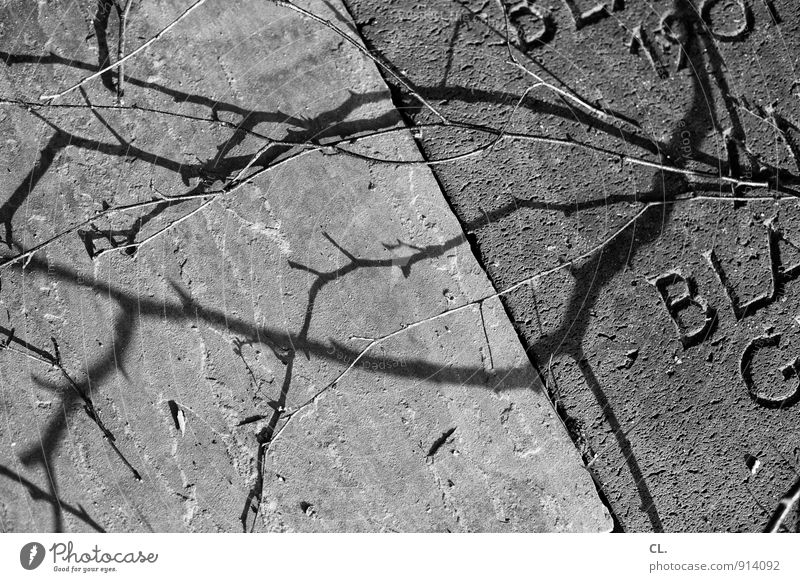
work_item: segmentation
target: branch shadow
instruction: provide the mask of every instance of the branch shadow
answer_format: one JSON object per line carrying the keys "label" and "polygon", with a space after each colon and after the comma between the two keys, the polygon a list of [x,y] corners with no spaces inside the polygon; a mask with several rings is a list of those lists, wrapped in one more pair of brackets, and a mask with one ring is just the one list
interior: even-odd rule
{"label": "branch shadow", "polygon": [[[62,500],[58,496],[53,494],[53,487],[49,493],[41,489],[41,488],[18,473],[0,464],[0,475],[17,482],[28,490],[29,495],[32,500],[43,500],[55,507],[57,507],[59,516],[62,510],[73,515],[98,532],[105,533],[106,530],[93,519],[89,515],[84,508],[80,505],[75,506]],[[56,533],[61,531],[59,528]]]}
{"label": "branch shadow", "polygon": [[[606,394],[584,352],[583,342],[589,323],[589,313],[597,303],[602,291],[628,264],[637,251],[659,241],[675,206],[667,204],[648,209],[622,233],[595,254],[571,269],[574,285],[561,321],[556,330],[526,347],[535,367],[541,370],[535,359],[537,354],[567,355],[575,361],[616,438],[619,449],[625,461],[652,531],[664,531],[664,525],[631,443],[625,434]],[[693,66],[691,103],[679,125],[695,128],[692,134],[693,159],[721,171],[728,166],[719,157],[699,151],[701,136],[716,129],[716,115],[712,112],[709,120],[709,108],[714,105],[706,103],[704,96],[709,95],[712,81],[718,83],[726,96],[723,102],[730,116],[734,134],[742,134],[741,123],[728,91],[720,55],[713,45],[713,40],[704,36],[697,12],[690,0],[673,0],[673,12],[699,32],[690,41],[687,52]],[[579,210],[617,202],[640,202],[669,200],[688,190],[690,185],[683,176],[672,176],[659,171],[652,176],[650,191],[630,196],[613,196],[586,202],[566,203],[514,198],[502,207],[475,220],[461,224],[469,233],[521,208],[558,210],[566,215]],[[668,161],[681,160],[681,130],[674,131],[666,141],[656,142],[620,129],[611,124],[600,123],[593,117],[579,111],[530,99],[525,105],[549,115],[576,120],[603,133],[621,138],[625,142]],[[498,93],[456,87],[419,89],[426,98],[459,100],[468,103],[497,102]],[[417,110],[403,111],[406,121],[413,127],[413,116]],[[434,165],[433,171],[436,175],[440,170]],[[381,51],[375,47],[368,45],[371,50]]]}
{"label": "branch shadow", "polygon": [[[117,368],[135,330],[135,319],[129,313],[174,319],[201,319],[212,325],[224,325],[228,330],[270,348],[286,367],[281,390],[267,426],[259,432],[255,484],[248,494],[241,517],[243,529],[254,529],[263,485],[264,456],[286,407],[297,349],[309,357],[355,362],[361,351],[335,343],[329,344],[307,339],[316,300],[325,286],[359,269],[397,267],[396,259],[366,259],[353,256],[324,232],[325,237],[351,261],[343,267],[326,273],[289,261],[290,268],[310,273],[315,277],[308,294],[306,314],[298,332],[291,334],[228,317],[226,313],[202,307],[175,287],[181,301],[170,305],[140,298],[110,286],[84,282],[74,271],[56,266],[55,273],[61,280],[92,288],[115,300],[121,310],[114,325],[115,335],[111,350],[90,368],[80,386],[90,392],[91,385],[100,386]],[[50,168],[57,153],[69,145],[114,156],[131,156],[181,175],[184,182],[212,171],[228,177],[251,162],[251,156],[230,156],[248,133],[263,123],[288,123],[287,136],[293,140],[314,142],[334,135],[347,136],[395,125],[399,119],[393,111],[376,118],[342,123],[338,122],[364,104],[383,98],[383,91],[365,95],[351,94],[345,103],[310,120],[273,112],[252,110],[126,76],[129,85],[159,92],[179,102],[207,106],[213,118],[223,111],[240,117],[235,135],[218,146],[215,158],[192,166],[170,160],[125,143],[105,143],[71,134],[31,110],[55,132],[40,153],[39,162],[0,209],[0,219],[6,227],[6,244],[12,245],[11,221],[17,209]],[[671,210],[667,205],[660,214],[653,208],[595,256],[571,270],[576,282],[562,323],[552,336],[527,348],[533,353],[565,354],[574,358],[614,432],[654,532],[663,530],[663,525],[631,445],[582,349],[582,342],[588,323],[588,311],[597,301],[601,291],[625,265],[636,250],[658,240]],[[530,98],[522,106],[545,115],[577,121],[657,156],[669,156],[677,152],[682,139],[675,132],[667,143],[656,142],[567,106]],[[384,374],[425,379],[432,377],[464,384],[486,386],[485,369],[449,367],[445,373],[439,365],[418,359],[406,367],[380,368],[381,358],[367,357],[362,361]],[[26,466],[43,465],[50,475],[51,499],[58,499],[55,478],[49,470],[53,452],[64,436],[67,415],[58,415],[49,421],[43,440],[23,453],[21,459]],[[456,98],[467,102],[505,104],[516,100],[519,96],[507,92],[472,90],[465,87],[420,87],[420,93],[432,99]],[[514,199],[512,203],[467,226],[474,228],[524,207],[553,209],[565,212],[631,199],[615,197],[578,204],[556,204]],[[105,239],[114,245],[120,235],[126,243],[134,239],[142,227],[171,205],[167,202],[139,218],[134,228],[120,231],[90,231],[83,236],[89,256],[93,256],[95,240]],[[57,56],[12,54],[0,51],[0,57],[9,65],[16,63],[56,64],[92,71],[99,70],[94,65]],[[709,77],[701,73],[693,78],[693,102],[683,122],[708,129],[701,97],[709,86]],[[681,178],[665,177],[660,171],[652,179],[652,191],[633,201],[656,199],[686,190],[687,182]],[[440,255],[465,242],[463,237],[456,237],[442,244],[418,249],[401,268],[406,277],[414,263]],[[255,164],[264,167],[289,149],[286,145],[266,153]],[[698,153],[696,159],[713,167],[722,163],[712,155]],[[691,19],[688,0],[675,0],[676,9]],[[77,396],[64,396],[64,408],[69,414],[78,403]],[[34,257],[26,268],[55,270]],[[690,57],[699,65],[704,64],[700,48],[695,46]],[[100,50],[100,67],[109,60],[107,44],[105,54]],[[712,52],[712,75],[721,74]],[[107,89],[114,90],[112,78],[102,79]],[[60,510],[54,517],[57,530],[62,526]],[[98,15],[101,6],[110,5],[110,0],[98,0]],[[498,370],[499,374],[512,375],[514,370]],[[50,389],[64,391],[64,386],[51,385]],[[694,70],[706,71],[703,65]]]}
{"label": "branch shadow", "polygon": [[[446,366],[423,359],[405,359],[398,365],[398,359],[362,354],[361,350],[333,341],[311,340],[307,337],[316,298],[325,286],[360,269],[400,267],[408,277],[413,266],[418,263],[441,255],[466,242],[463,236],[454,237],[442,244],[423,247],[408,246],[416,252],[398,262],[398,258],[376,259],[358,258],[346,251],[326,233],[325,237],[351,259],[351,264],[329,272],[321,272],[292,262],[291,268],[309,272],[316,277],[309,290],[309,304],[298,333],[290,334],[279,328],[260,327],[241,318],[232,318],[223,311],[206,308],[194,301],[177,285],[173,285],[177,301],[156,301],[101,282],[89,282],[70,268],[52,263],[34,256],[27,266],[15,268],[46,273],[62,282],[89,289],[114,301],[119,310],[112,327],[114,335],[111,347],[91,365],[78,385],[86,393],[96,392],[117,370],[125,375],[122,363],[133,338],[138,320],[148,318],[175,321],[202,321],[244,338],[243,342],[266,346],[285,366],[284,378],[278,400],[271,403],[272,412],[268,423],[256,436],[258,444],[255,484],[247,496],[241,518],[244,531],[253,531],[263,485],[264,456],[285,410],[291,383],[296,350],[301,349],[309,358],[324,359],[347,367],[358,360],[361,369],[376,374],[477,387],[498,391],[514,389],[538,389],[527,381],[524,369],[512,368],[499,368],[488,371],[484,367]],[[59,383],[46,382],[34,377],[34,381],[41,387],[61,395],[60,410],[46,423],[41,440],[20,453],[20,460],[26,467],[43,466],[50,477],[51,496],[58,497],[58,489],[52,467],[53,456],[66,431],[68,417],[78,409],[79,397]],[[54,528],[60,531],[63,525],[59,508],[54,506]],[[45,360],[53,358],[48,352],[28,343],[27,348],[36,354],[46,354]],[[145,517],[139,513],[139,518],[149,527]],[[397,245],[385,245],[387,249]]]}
{"label": "branch shadow", "polygon": [[[93,27],[97,41],[98,51],[98,65],[97,70],[103,70],[111,64],[107,32],[111,10],[115,5],[114,0],[97,0],[97,5],[96,12],[93,19]],[[113,80],[113,71],[105,71],[100,77],[103,85],[111,92],[115,92],[117,88]]]}
{"label": "branch shadow", "polygon": [[[628,264],[637,251],[658,241],[674,209],[673,204],[651,208],[608,245],[583,264],[571,270],[574,286],[560,325],[554,332],[529,347],[531,354],[567,355],[576,362],[616,438],[618,447],[627,465],[640,499],[642,511],[646,513],[653,531],[664,532],[664,526],[638,460],[605,391],[596,376],[583,349],[583,342],[590,320],[590,312],[597,303],[603,290]],[[713,106],[705,101],[709,82],[703,56],[707,51],[707,41],[691,42],[687,51],[694,73],[692,77],[692,102],[679,125],[694,128],[691,147],[696,150],[699,145],[698,136],[715,129],[715,121],[708,116],[708,109]],[[688,185],[682,177],[669,177],[658,171],[652,179],[650,196],[660,199],[668,198],[686,190]],[[675,0],[674,8],[679,17],[700,26],[688,0]],[[681,143],[681,134],[676,130],[664,146],[664,152],[673,153],[676,160]]]}

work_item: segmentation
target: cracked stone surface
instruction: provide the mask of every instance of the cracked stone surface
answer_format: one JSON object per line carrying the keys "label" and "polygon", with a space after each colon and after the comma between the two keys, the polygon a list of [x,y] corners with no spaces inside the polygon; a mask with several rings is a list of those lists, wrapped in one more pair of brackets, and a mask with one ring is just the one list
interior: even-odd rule
{"label": "cracked stone surface", "polygon": [[[323,151],[301,155],[229,193],[202,198],[241,170],[264,142],[254,136],[208,120],[219,119],[276,139],[326,141],[401,125],[378,69],[342,39],[300,16],[255,0],[235,3],[212,1],[127,65],[123,110],[100,107],[114,104],[116,75],[94,81],[43,109],[0,105],[0,184],[7,259],[108,208],[191,192],[199,197],[105,215],[38,251],[28,262],[3,263],[0,320],[7,348],[0,358],[0,530],[18,531],[609,531],[612,521],[497,298],[480,266],[428,167],[380,164]],[[96,69],[103,52],[94,24],[96,4],[86,5],[0,1],[0,96],[31,101]],[[137,46],[179,15],[186,2],[155,0],[135,4],[128,23],[128,47]],[[359,143],[359,151],[412,160],[422,159],[411,134],[401,132]],[[339,1],[312,1],[306,7],[348,30],[351,22]],[[124,460],[116,454],[65,375],[86,395]],[[292,154],[275,145],[253,167],[258,168]],[[113,13],[106,39],[114,54],[117,40]],[[156,235],[144,245],[108,252],[113,245],[130,245]],[[65,374],[47,362],[56,353],[54,339]]]}

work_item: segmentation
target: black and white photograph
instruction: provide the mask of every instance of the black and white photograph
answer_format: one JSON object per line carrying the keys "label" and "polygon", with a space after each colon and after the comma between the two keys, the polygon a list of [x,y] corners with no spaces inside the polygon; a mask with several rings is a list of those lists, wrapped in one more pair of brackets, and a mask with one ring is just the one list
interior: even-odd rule
{"label": "black and white photograph", "polygon": [[[189,546],[197,534],[254,534],[256,548],[303,533],[308,557],[325,538],[436,545],[456,533],[490,544],[485,560],[496,559],[506,542],[638,543],[638,579],[720,570],[739,579],[779,579],[800,568],[768,553],[773,533],[800,533],[800,3],[782,0],[0,0],[0,532],[10,548],[0,567],[11,579],[31,579],[30,570],[138,579],[158,570],[145,535],[114,539],[113,534],[177,534]],[[751,553],[684,565],[666,541],[686,534],[750,534]],[[136,540],[106,552],[113,539]],[[251,538],[218,536],[224,545]],[[602,563],[596,573],[620,579]]]}

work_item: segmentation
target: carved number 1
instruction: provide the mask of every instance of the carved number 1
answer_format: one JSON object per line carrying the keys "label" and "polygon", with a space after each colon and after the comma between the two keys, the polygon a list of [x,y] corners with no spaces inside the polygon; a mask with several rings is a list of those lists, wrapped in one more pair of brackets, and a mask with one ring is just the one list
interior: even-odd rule
{"label": "carved number 1", "polygon": [[[603,2],[583,12],[578,6],[576,0],[563,0],[570,11],[577,31],[586,26],[608,16],[609,11],[607,5]],[[614,11],[622,10],[624,7],[624,0],[613,0],[611,10]]]}

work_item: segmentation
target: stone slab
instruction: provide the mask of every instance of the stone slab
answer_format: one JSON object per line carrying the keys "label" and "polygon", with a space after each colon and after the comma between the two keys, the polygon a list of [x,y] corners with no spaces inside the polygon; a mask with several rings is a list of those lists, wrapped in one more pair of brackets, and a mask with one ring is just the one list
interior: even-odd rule
{"label": "stone slab", "polygon": [[[498,300],[476,301],[494,293],[429,170],[424,165],[395,166],[317,152],[302,156],[201,208],[195,201],[101,218],[83,235],[95,251],[151,236],[190,211],[198,211],[131,254],[116,250],[92,259],[76,233],[37,253],[24,269],[18,264],[2,270],[3,326],[31,346],[50,351],[55,337],[64,367],[91,399],[120,451],[143,478],[136,480],[110,447],[58,371],[10,350],[0,355],[0,528],[6,531],[416,531],[608,531],[612,523]],[[57,102],[79,108],[0,108],[0,132],[5,136],[0,183],[12,240],[5,257],[39,243],[103,208],[196,190],[202,181],[232,176],[261,145],[260,139],[205,120],[214,116],[274,138],[323,140],[394,127],[401,123],[376,66],[328,30],[265,2],[236,2],[211,1],[128,65],[124,103],[139,109],[87,109],[85,104],[114,105],[113,78],[93,82]],[[93,70],[102,57],[92,17],[68,4],[3,2],[1,49],[0,94],[30,101]],[[139,44],[179,14],[186,2],[159,0],[135,4],[129,22],[129,47]],[[371,140],[367,147],[383,155],[418,161],[421,156],[409,132]],[[306,7],[345,28],[351,24],[340,2],[313,1]],[[259,472],[259,442],[276,410],[282,415]],[[358,358],[368,339],[384,336],[410,326]],[[257,516],[248,494],[263,493]],[[106,41],[115,44],[113,13]],[[180,113],[180,118],[144,108]]]}

